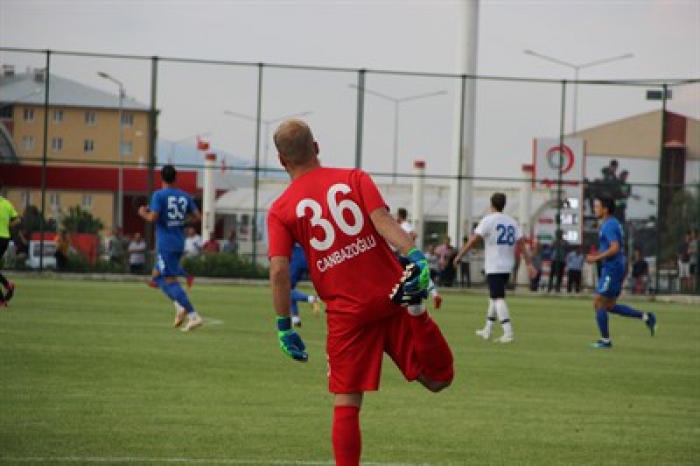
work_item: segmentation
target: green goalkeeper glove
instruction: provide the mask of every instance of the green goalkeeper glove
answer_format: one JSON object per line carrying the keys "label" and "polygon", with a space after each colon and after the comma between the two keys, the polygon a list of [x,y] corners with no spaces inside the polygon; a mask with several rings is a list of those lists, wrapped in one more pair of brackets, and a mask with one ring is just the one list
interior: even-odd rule
{"label": "green goalkeeper glove", "polygon": [[288,317],[278,317],[277,320],[278,334],[281,350],[287,355],[295,360],[302,362],[308,362],[308,355],[305,351],[306,347],[298,333],[292,329],[291,321],[291,317],[287,316]]}
{"label": "green goalkeeper glove", "polygon": [[403,286],[405,293],[411,295],[418,295],[427,291],[430,283],[430,272],[426,257],[417,249],[415,248],[410,251],[406,257],[415,266],[419,268],[419,273],[417,273],[409,280]]}

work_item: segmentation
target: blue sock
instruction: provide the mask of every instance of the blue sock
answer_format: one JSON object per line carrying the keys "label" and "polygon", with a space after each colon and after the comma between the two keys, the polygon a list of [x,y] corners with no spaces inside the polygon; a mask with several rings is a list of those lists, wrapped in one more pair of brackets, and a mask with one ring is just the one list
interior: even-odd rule
{"label": "blue sock", "polygon": [[293,289],[291,291],[291,307],[290,311],[293,316],[298,316],[299,312],[297,303],[300,301],[304,301],[308,302],[308,296],[301,292]]}
{"label": "blue sock", "polygon": [[609,311],[623,316],[642,319],[644,315],[643,313],[635,309],[625,305],[621,304],[617,304]]}
{"label": "blue sock", "polygon": [[195,312],[195,310],[182,286],[177,281],[166,285],[167,293],[169,297],[177,302],[186,310],[188,314]]}
{"label": "blue sock", "polygon": [[159,276],[155,277],[152,277],[153,281],[165,295],[167,297],[171,300],[174,300],[175,298],[171,296],[168,289],[168,285],[164,278],[165,277]]}
{"label": "blue sock", "polygon": [[596,319],[601,335],[603,339],[609,339],[609,331],[608,320],[609,322],[607,311],[605,308],[596,309]]}

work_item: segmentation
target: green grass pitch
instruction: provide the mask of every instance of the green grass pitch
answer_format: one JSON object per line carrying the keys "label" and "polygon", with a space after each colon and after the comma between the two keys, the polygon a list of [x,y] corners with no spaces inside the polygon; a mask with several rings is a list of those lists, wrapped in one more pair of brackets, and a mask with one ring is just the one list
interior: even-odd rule
{"label": "green grass pitch", "polygon": [[[205,327],[188,335],[171,329],[174,307],[159,293],[143,284],[19,279],[16,296],[10,308],[0,310],[0,464],[332,464],[331,434],[332,398],[327,392],[324,319],[315,319],[306,306],[301,333],[309,348],[310,362],[302,365],[284,357],[278,345],[267,287],[196,285],[191,292],[192,301],[208,322]],[[700,463],[700,309],[689,305],[636,303],[641,310],[655,310],[659,318],[660,334],[652,339],[642,322],[611,315],[613,350],[592,350],[586,345],[598,337],[590,300],[513,296],[508,299],[517,339],[509,346],[478,340],[473,331],[483,325],[487,300],[484,295],[448,294],[442,310],[432,312],[454,350],[457,374],[452,387],[440,394],[431,394],[415,383],[406,383],[391,361],[385,360],[381,391],[367,394],[361,417],[363,433],[363,461],[369,464],[502,464],[506,465],[581,464],[671,465]]]}

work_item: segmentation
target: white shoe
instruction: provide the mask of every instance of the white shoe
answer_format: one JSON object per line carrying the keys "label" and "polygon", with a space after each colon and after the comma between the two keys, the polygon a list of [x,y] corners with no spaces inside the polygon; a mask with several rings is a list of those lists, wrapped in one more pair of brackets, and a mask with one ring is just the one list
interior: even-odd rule
{"label": "white shoe", "polygon": [[476,331],[476,335],[484,339],[484,340],[488,340],[490,337],[490,332],[484,329],[482,330],[478,330]]}
{"label": "white shoe", "polygon": [[195,316],[197,317],[190,318],[187,323],[185,327],[181,330],[184,332],[188,332],[202,326],[204,322],[202,318],[199,316]]}
{"label": "white shoe", "polygon": [[292,322],[293,326],[297,327],[301,327],[302,326],[301,319],[299,316],[292,316]]}
{"label": "white shoe", "polygon": [[494,340],[496,342],[504,344],[510,343],[514,341],[514,337],[511,335],[504,335]]}
{"label": "white shoe", "polygon": [[173,325],[174,329],[180,327],[183,323],[185,319],[186,315],[186,310],[182,307],[178,305],[176,305],[176,316]]}

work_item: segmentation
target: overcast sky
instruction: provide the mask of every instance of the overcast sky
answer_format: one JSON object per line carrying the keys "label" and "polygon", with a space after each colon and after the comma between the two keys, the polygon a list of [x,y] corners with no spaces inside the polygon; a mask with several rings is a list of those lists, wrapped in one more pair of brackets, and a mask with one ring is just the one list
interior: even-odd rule
{"label": "overcast sky", "polygon": [[[461,4],[456,1],[281,1],[210,1],[0,0],[0,46],[10,47],[272,63],[446,73],[459,73]],[[478,74],[485,75],[572,79],[573,70],[523,54],[527,48],[577,65],[632,52],[633,58],[582,70],[581,79],[663,79],[700,77],[700,2],[696,0],[598,0],[506,1],[484,0],[480,8]],[[255,115],[256,69],[165,65],[160,72],[158,105],[161,110],[161,136],[173,141],[206,131],[215,146],[247,157],[255,151],[252,123],[222,114],[225,109]],[[555,85],[480,82],[478,89],[476,175],[518,177],[520,163],[530,160],[533,137],[558,135],[561,88]],[[356,93],[349,85],[358,79],[354,73],[319,73],[272,70],[265,75],[264,117],[270,119],[307,110],[328,164],[353,165]],[[429,173],[449,174],[456,86],[450,80],[369,75],[366,87],[397,98],[432,92],[446,93],[400,105],[399,171],[409,171],[413,158],[427,159]],[[643,89],[581,86],[578,114],[579,129],[658,108],[658,103],[645,102]],[[113,85],[95,76],[95,70],[107,71],[123,80],[129,94],[148,104],[149,64],[55,57],[52,68],[58,73],[113,92]],[[363,165],[369,170],[390,171],[393,151],[394,105],[389,101],[367,95]],[[670,108],[696,117],[700,115],[700,85],[677,89]],[[40,66],[40,57],[3,53],[0,62]],[[274,162],[274,147],[267,154]]]}

